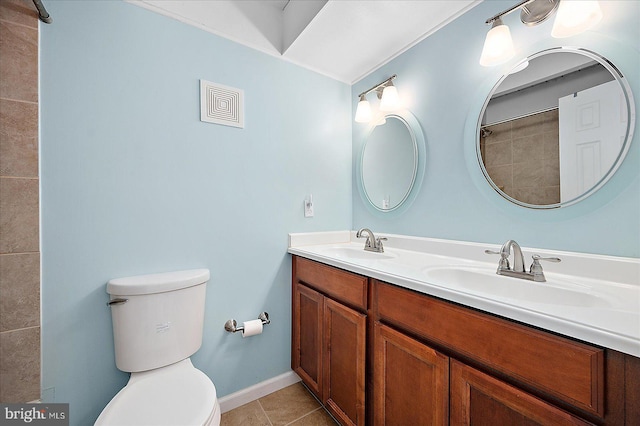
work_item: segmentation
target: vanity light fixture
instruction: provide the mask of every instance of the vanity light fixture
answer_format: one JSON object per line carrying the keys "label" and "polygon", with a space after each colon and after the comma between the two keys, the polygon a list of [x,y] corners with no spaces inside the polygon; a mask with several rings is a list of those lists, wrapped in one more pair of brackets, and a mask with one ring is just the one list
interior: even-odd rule
{"label": "vanity light fixture", "polygon": [[493,21],[491,30],[487,34],[483,48],[480,63],[483,66],[493,66],[505,62],[515,55],[515,53],[509,27],[503,24],[502,20],[499,18]]}
{"label": "vanity light fixture", "polygon": [[380,104],[380,110],[386,112],[396,110],[399,104],[399,98],[398,93],[396,88],[391,81],[390,81],[386,87],[384,87]]}
{"label": "vanity light fixture", "polygon": [[569,37],[580,33],[592,27],[600,21],[602,14],[598,0],[524,0],[512,7],[486,20],[486,24],[493,24],[486,37],[480,60],[481,66],[491,66],[503,63],[510,59],[515,53],[509,28],[502,21],[501,17],[521,8],[520,20],[527,26],[534,26],[543,22],[558,10],[551,34],[555,38]]}
{"label": "vanity light fixture", "polygon": [[[379,111],[391,111],[399,107],[399,98],[397,90],[391,81],[397,77],[395,74],[382,82],[359,94],[359,100],[355,116],[355,121],[361,123],[369,123],[373,118],[373,114],[371,106],[366,97],[369,93],[375,91],[380,102]],[[377,124],[384,124],[384,116],[381,121]]]}
{"label": "vanity light fixture", "polygon": [[598,1],[580,1],[575,0],[571,1],[561,1],[552,30],[551,35],[556,38],[560,38],[569,37],[580,33],[592,27],[602,19],[602,13]]}
{"label": "vanity light fixture", "polygon": [[371,121],[372,117],[372,113],[370,104],[367,100],[365,94],[361,94],[360,97],[355,116],[355,121],[362,123],[367,123]]}

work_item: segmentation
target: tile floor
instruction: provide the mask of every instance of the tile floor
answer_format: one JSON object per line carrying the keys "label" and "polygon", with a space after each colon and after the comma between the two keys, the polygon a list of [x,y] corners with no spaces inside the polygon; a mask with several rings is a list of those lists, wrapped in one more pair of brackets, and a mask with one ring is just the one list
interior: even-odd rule
{"label": "tile floor", "polygon": [[337,424],[332,418],[302,384],[299,382],[223,414],[221,420],[221,426],[283,426],[287,425],[298,426],[333,426]]}

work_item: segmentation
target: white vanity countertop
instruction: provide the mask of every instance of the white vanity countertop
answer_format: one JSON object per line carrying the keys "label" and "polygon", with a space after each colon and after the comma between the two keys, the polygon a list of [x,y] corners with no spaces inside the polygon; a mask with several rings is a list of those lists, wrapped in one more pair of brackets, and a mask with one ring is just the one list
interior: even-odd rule
{"label": "white vanity countertop", "polygon": [[484,254],[485,249],[500,251],[501,244],[484,244],[386,234],[375,235],[388,238],[384,243],[384,254],[364,252],[364,239],[356,239],[354,230],[330,232],[289,234],[289,253],[314,260],[346,270],[508,318],[625,353],[640,357],[640,259],[555,251],[522,247],[527,271],[531,262],[531,255],[538,254],[544,257],[561,257],[562,263],[541,262],[548,282],[542,283],[495,275],[499,256]]}

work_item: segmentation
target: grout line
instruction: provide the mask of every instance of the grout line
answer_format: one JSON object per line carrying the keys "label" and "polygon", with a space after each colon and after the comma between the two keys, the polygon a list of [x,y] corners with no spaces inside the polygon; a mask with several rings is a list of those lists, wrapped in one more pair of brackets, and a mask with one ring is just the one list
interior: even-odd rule
{"label": "grout line", "polygon": [[29,104],[38,105],[39,102],[37,101],[33,101],[18,99],[4,97],[0,97],[0,100],[16,102]]}
{"label": "grout line", "polygon": [[39,325],[35,325],[37,326],[32,326],[21,328],[7,330],[0,332],[0,334],[2,334],[16,332],[31,329],[38,328],[42,327]]}
{"label": "grout line", "polygon": [[257,401],[261,409],[268,421],[270,426],[273,426],[273,422],[272,424],[271,420],[261,404],[259,399],[255,400]]}
{"label": "grout line", "polygon": [[33,180],[39,180],[39,177],[28,177],[14,176],[10,176],[0,175],[0,178],[5,179],[14,179]]}
{"label": "grout line", "polygon": [[41,252],[39,251],[26,251],[22,252],[11,252],[1,253],[0,251],[0,256],[16,256],[21,255],[38,254]]}
{"label": "grout line", "polygon": [[323,409],[323,407],[321,406],[313,410],[293,420],[285,425],[286,426],[292,425],[294,423],[306,417],[319,410]]}
{"label": "grout line", "polygon": [[[316,412],[321,410],[326,412],[332,419],[335,423],[339,425],[339,424],[335,419],[325,408],[321,403],[319,406],[296,418],[291,421],[286,423],[285,426],[291,426],[303,419],[311,415]],[[271,419],[260,401],[261,397],[253,401],[257,402],[262,412],[267,420],[269,426],[273,426],[273,423]],[[318,399],[305,387],[305,388],[310,395],[314,397],[315,400],[319,403]]]}

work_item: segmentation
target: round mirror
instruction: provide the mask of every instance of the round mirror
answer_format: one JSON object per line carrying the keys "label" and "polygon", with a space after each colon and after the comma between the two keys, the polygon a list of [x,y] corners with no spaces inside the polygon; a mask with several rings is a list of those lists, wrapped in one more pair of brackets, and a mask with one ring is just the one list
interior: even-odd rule
{"label": "round mirror", "polygon": [[389,114],[384,117],[384,123],[377,124],[369,133],[364,144],[361,158],[360,171],[360,176],[365,197],[375,208],[381,211],[391,211],[400,207],[410,194],[415,182],[418,169],[418,146],[416,140],[416,134],[405,118],[396,114]]}
{"label": "round mirror", "polygon": [[629,85],[617,68],[603,57],[585,49],[557,48],[537,53],[521,62],[496,84],[486,100],[478,121],[476,153],[486,179],[498,193],[510,201],[529,208],[555,208],[572,204],[586,198],[602,186],[615,172],[624,158],[631,142],[635,121],[634,103]]}

